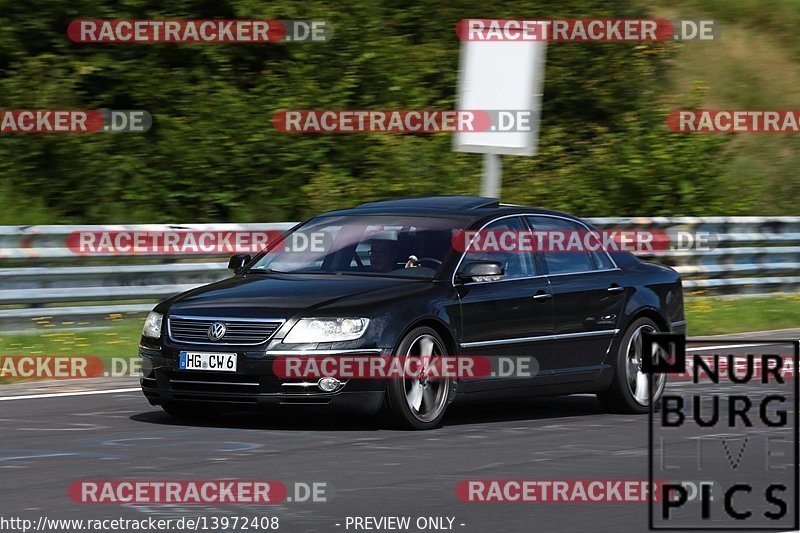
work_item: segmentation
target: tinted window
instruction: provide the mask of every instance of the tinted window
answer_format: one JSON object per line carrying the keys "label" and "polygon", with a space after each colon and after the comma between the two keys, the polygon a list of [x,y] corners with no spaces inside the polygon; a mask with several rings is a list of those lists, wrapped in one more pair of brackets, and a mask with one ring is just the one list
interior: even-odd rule
{"label": "tinted window", "polygon": [[[479,261],[492,261],[499,262],[503,265],[505,272],[504,279],[511,279],[529,277],[535,275],[531,253],[515,251],[488,251],[482,250],[467,252],[461,264],[462,267],[470,262]],[[485,232],[508,231],[517,233],[528,231],[520,217],[501,219],[491,223],[481,231]]]}
{"label": "tinted window", "polygon": [[[602,252],[598,253],[582,250],[556,251],[550,249],[542,251],[550,274],[562,274],[586,272],[598,269],[612,268],[612,265],[606,254]],[[587,231],[585,227],[569,220],[549,217],[528,217],[529,222],[535,231],[550,231],[555,232],[548,237],[552,240],[562,234],[565,240],[569,238],[569,233],[560,234],[559,232],[569,232],[578,231],[582,234]]]}
{"label": "tinted window", "polygon": [[616,268],[609,257],[609,254],[602,252],[593,252],[592,254],[594,257],[599,268],[602,269],[611,269]]}
{"label": "tinted window", "polygon": [[463,221],[445,218],[383,215],[366,215],[362,216],[323,216],[313,219],[285,236],[284,242],[263,254],[250,271],[308,274],[339,274],[382,275],[431,278],[439,271],[451,248],[451,235],[463,227]]}

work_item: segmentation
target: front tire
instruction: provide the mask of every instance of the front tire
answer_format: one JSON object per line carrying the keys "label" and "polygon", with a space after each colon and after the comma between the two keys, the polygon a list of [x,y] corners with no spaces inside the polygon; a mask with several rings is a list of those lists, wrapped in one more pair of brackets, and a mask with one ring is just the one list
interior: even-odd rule
{"label": "front tire", "polygon": [[[394,426],[405,429],[422,430],[438,427],[453,396],[454,388],[453,378],[429,378],[426,374],[414,377],[391,378],[387,386],[385,406],[389,420]],[[447,355],[444,341],[436,331],[428,327],[418,327],[407,333],[398,346],[396,357],[417,357],[424,361]]]}
{"label": "front tire", "polygon": [[[615,413],[621,413],[644,414],[649,412],[649,385],[648,376],[642,370],[642,332],[660,332],[659,327],[652,319],[642,317],[630,324],[620,342],[616,356],[614,375],[611,384],[607,390],[597,394],[599,400],[607,411]],[[666,383],[666,374],[656,374],[653,378],[654,392],[652,396],[656,405],[664,391]]]}

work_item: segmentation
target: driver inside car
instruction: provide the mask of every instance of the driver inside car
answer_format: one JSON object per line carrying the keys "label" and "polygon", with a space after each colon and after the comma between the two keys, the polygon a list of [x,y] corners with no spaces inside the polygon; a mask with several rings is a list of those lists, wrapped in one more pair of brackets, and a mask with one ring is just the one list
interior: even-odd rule
{"label": "driver inside car", "polygon": [[[370,257],[370,263],[372,271],[385,273],[398,269],[398,263],[400,256],[399,246],[397,241],[388,239],[373,239],[371,244]],[[420,265],[416,257],[412,255],[407,258],[405,265],[401,268],[414,268]]]}

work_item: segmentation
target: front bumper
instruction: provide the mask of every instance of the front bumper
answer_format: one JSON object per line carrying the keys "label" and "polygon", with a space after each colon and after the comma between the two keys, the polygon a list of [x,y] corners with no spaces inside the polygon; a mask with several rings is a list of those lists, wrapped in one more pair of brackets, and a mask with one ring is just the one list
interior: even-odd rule
{"label": "front bumper", "polygon": [[[140,382],[144,395],[152,405],[159,405],[169,402],[193,402],[218,405],[230,409],[270,409],[284,406],[368,414],[376,413],[382,405],[386,388],[386,381],[379,379],[355,379],[347,381],[342,388],[334,392],[323,392],[314,385],[300,385],[303,380],[281,379],[272,372],[276,355],[232,349],[226,351],[237,352],[238,370],[234,373],[179,370],[178,362],[179,348],[167,346],[139,346],[139,355],[142,361]],[[345,356],[364,353],[358,350],[340,352]],[[205,351],[198,347],[190,348],[186,351]],[[386,351],[373,355],[380,356],[389,355]]]}

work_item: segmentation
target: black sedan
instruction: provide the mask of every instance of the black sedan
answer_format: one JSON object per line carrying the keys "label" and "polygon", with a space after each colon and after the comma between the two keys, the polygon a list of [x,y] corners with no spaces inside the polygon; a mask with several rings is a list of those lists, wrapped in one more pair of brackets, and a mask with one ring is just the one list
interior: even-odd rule
{"label": "black sedan", "polygon": [[[595,232],[594,228],[578,218],[557,212],[502,204],[495,199],[476,197],[432,197],[376,202],[320,215],[291,229],[282,242],[255,256],[234,256],[230,261],[233,277],[171,297],[157,305],[146,320],[140,343],[142,366],[141,387],[148,400],[176,417],[202,417],[229,409],[289,406],[320,410],[337,408],[364,413],[383,412],[401,427],[424,429],[439,425],[449,404],[456,399],[595,393],[609,411],[647,413],[650,398],[659,399],[665,384],[664,376],[653,378],[653,391],[642,369],[642,334],[646,332],[685,332],[682,288],[679,275],[670,268],[641,261],[629,252],[604,248],[563,252],[541,247],[513,249],[459,246],[455,236],[506,233],[517,236],[528,232]],[[426,363],[418,375],[381,376],[290,376],[276,370],[277,362],[289,358],[422,358]],[[471,357],[534,362],[529,371],[467,375],[427,372],[430,360]]]}

